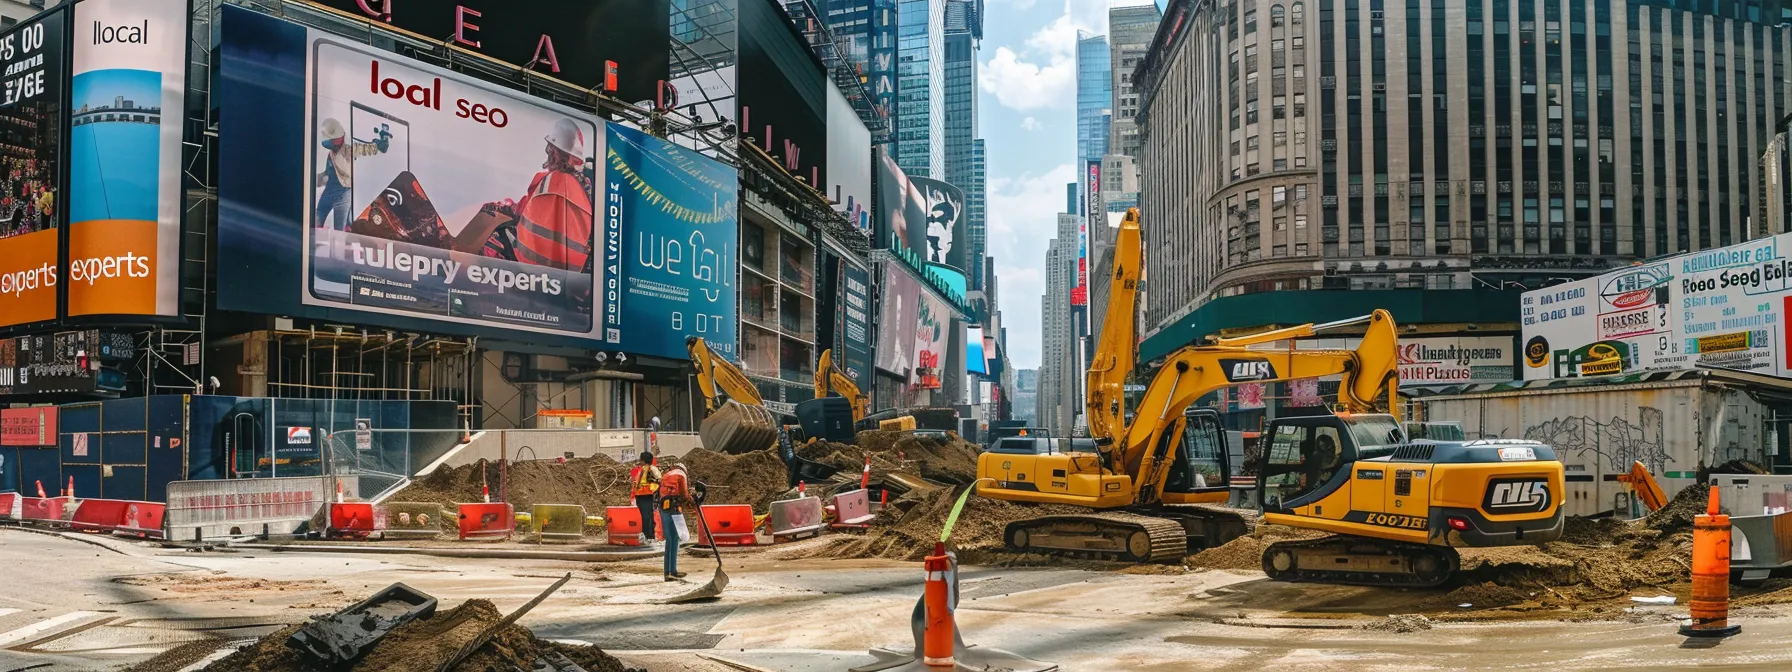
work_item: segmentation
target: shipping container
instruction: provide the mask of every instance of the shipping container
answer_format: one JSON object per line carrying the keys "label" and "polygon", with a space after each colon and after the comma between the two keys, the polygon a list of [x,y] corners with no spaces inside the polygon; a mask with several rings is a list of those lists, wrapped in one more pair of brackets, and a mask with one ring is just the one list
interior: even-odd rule
{"label": "shipping container", "polygon": [[1617,478],[1639,460],[1656,476],[1669,496],[1694,483],[1699,471],[1741,459],[1765,467],[1784,467],[1784,420],[1792,406],[1792,381],[1763,375],[1711,369],[1641,373],[1614,377],[1547,380],[1406,390],[1414,420],[1459,422],[1468,438],[1524,438],[1554,446],[1565,466],[1567,494],[1564,510],[1570,515],[1635,512],[1627,489]]}

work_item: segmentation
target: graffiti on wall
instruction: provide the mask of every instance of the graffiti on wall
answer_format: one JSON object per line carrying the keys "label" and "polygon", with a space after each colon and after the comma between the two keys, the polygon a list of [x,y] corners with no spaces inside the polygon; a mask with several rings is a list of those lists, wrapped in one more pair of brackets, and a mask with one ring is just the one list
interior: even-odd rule
{"label": "graffiti on wall", "polygon": [[1604,423],[1590,416],[1574,416],[1553,418],[1525,428],[1523,438],[1538,441],[1552,446],[1564,457],[1571,455],[1585,460],[1590,455],[1612,472],[1627,471],[1632,463],[1640,461],[1655,473],[1662,473],[1667,463],[1674,461],[1663,446],[1663,412],[1656,408],[1640,405],[1636,423],[1617,416]]}

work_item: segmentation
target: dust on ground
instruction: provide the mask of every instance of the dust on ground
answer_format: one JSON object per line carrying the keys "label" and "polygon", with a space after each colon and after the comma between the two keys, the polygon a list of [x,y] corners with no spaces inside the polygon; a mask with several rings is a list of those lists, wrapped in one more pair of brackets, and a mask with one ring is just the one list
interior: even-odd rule
{"label": "dust on ground", "polygon": [[158,588],[162,591],[185,594],[206,594],[221,593],[236,595],[257,591],[282,592],[289,590],[307,590],[323,586],[327,581],[315,579],[295,580],[291,581],[237,577],[218,575],[173,574],[154,574],[122,577],[112,580],[116,584],[148,588]]}
{"label": "dust on ground", "polygon": [[1360,629],[1379,632],[1404,633],[1409,633],[1433,629],[1431,619],[1421,614],[1394,614],[1360,626]]}
{"label": "dust on ground", "polygon": [[[437,612],[431,618],[412,621],[401,626],[377,642],[351,669],[355,672],[433,672],[479,634],[503,618],[494,605],[487,600],[469,600],[454,608]],[[502,629],[452,669],[458,672],[483,672],[487,670],[533,669],[534,660],[550,652],[561,653],[591,672],[636,672],[596,647],[571,646],[538,639],[526,628],[512,624]],[[295,625],[281,629],[203,669],[222,672],[307,672],[318,667],[308,656],[287,645],[287,641],[301,626]]]}

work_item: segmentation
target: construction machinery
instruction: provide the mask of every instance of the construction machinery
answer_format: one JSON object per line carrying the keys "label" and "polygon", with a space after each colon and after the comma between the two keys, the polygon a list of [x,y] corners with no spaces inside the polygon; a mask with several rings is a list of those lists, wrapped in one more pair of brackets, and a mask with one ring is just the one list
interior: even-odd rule
{"label": "construction machinery", "polygon": [[[1122,394],[1137,338],[1132,311],[1141,254],[1137,212],[1126,214],[1117,237],[1107,318],[1088,376],[1088,418],[1097,453],[985,454],[979,458],[979,494],[1000,500],[1078,505],[1096,511],[1015,521],[1004,530],[1009,549],[1027,552],[1063,553],[1137,561],[1178,561],[1194,546],[1215,546],[1250,531],[1259,521],[1332,532],[1332,538],[1275,543],[1265,550],[1264,565],[1271,578],[1393,585],[1434,585],[1448,579],[1458,565],[1454,546],[1539,544],[1561,536],[1563,471],[1552,450],[1535,442],[1409,442],[1396,417],[1385,411],[1397,387],[1396,326],[1388,312],[1324,324],[1308,324],[1186,347],[1169,356],[1148,385],[1129,422]],[[1258,511],[1228,508],[1229,449],[1216,412],[1188,408],[1202,396],[1225,387],[1339,375],[1338,400],[1333,414],[1274,420],[1264,430],[1266,448],[1255,470]],[[1360,325],[1365,330],[1355,350],[1257,349]]]}
{"label": "construction machinery", "polygon": [[852,420],[856,423],[865,419],[869,413],[870,399],[846,373],[832,363],[831,348],[822,351],[815,369],[814,380],[814,391],[816,398],[824,398],[837,394],[851,402],[852,410]]}
{"label": "construction machinery", "polygon": [[686,339],[687,350],[697,374],[698,385],[705,398],[706,415],[698,428],[704,447],[721,452],[735,454],[768,448],[777,443],[780,420],[773,412],[766,408],[757,388],[738,368],[724,358],[713,353],[702,338],[693,336]]}

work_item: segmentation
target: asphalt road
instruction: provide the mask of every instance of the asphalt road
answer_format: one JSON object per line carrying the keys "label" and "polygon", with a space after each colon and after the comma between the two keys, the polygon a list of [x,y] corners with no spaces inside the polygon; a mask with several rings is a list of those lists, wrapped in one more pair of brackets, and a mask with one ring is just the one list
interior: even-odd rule
{"label": "asphalt road", "polygon": [[[910,644],[908,617],[920,592],[921,568],[912,562],[788,560],[778,550],[730,556],[732,584],[721,601],[671,607],[653,602],[689,587],[660,581],[657,560],[603,565],[527,560],[448,560],[412,555],[193,552],[108,540],[101,543],[0,528],[0,672],[48,662],[47,670],[119,670],[188,642],[206,640],[219,648],[345,605],[397,580],[436,596],[447,606],[475,597],[492,599],[502,611],[514,609],[567,571],[576,579],[522,621],[543,637],[592,643],[653,672],[707,672],[732,669],[718,660],[778,671],[839,670],[871,661],[870,647]],[[1792,609],[1754,609],[1742,614],[1743,635],[1704,649],[1674,634],[1673,607],[1650,608],[1630,621],[1582,623],[1547,621],[1444,626],[1413,633],[1376,632],[1357,627],[1421,597],[1400,591],[1277,584],[1248,573],[1206,572],[1159,577],[1073,569],[964,569],[958,621],[967,642],[1057,663],[1065,670],[1498,670],[1661,669],[1792,670]],[[705,575],[706,560],[686,559],[693,578]]]}

